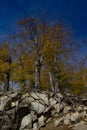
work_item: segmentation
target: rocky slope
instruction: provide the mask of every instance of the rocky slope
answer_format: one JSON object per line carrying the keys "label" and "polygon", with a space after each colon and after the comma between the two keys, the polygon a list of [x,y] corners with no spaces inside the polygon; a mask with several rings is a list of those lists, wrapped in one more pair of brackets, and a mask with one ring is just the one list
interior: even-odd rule
{"label": "rocky slope", "polygon": [[53,123],[54,127],[58,127],[63,125],[67,125],[68,127],[73,129],[76,130],[87,130],[87,100],[81,99],[72,95],[69,94],[63,95],[61,93],[57,93],[55,94],[51,92],[39,92],[33,91],[24,93],[15,91],[9,91],[11,92],[3,93],[1,91],[0,96],[0,130],[39,130],[43,128],[41,127],[46,127],[48,123]]}

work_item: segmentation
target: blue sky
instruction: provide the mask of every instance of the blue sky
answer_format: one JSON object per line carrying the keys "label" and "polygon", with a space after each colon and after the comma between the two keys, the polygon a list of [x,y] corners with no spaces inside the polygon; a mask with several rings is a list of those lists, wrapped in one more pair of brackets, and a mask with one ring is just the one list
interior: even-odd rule
{"label": "blue sky", "polygon": [[30,15],[43,15],[44,13],[48,15],[50,15],[48,16],[54,19],[59,19],[62,17],[62,19],[68,23],[69,23],[76,33],[79,38],[80,35],[80,39],[82,36],[82,38],[86,37],[87,21],[87,0],[0,0],[0,32],[2,33],[6,33],[12,31],[13,26],[15,26],[18,19],[20,19],[26,17]]}
{"label": "blue sky", "polygon": [[[74,33],[77,40],[77,41],[81,41],[80,42],[87,39],[87,0],[0,0],[0,38],[2,38],[9,34],[14,33],[15,28],[17,28],[17,24],[16,23],[18,20],[26,17],[32,15],[40,16],[47,13],[47,14],[51,19],[56,20],[62,19],[65,22],[70,25]],[[86,47],[83,51],[85,50],[84,54],[85,52],[86,54],[86,49],[87,49]]]}

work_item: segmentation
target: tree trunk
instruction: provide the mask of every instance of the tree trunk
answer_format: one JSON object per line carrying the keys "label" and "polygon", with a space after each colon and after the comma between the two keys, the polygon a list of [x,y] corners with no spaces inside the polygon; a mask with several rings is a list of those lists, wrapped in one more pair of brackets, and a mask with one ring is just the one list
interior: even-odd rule
{"label": "tree trunk", "polygon": [[55,65],[54,70],[55,70],[54,77],[54,92],[58,92],[59,90],[58,77],[58,72],[57,59],[56,55],[54,53],[54,61]]}
{"label": "tree trunk", "polygon": [[9,86],[10,76],[10,72],[9,72],[5,74],[4,81],[4,91],[9,91]]}
{"label": "tree trunk", "polygon": [[58,74],[55,74],[54,77],[54,91],[55,93],[59,91],[59,87],[58,80]]}
{"label": "tree trunk", "polygon": [[10,70],[11,60],[11,56],[9,56],[4,62],[8,63],[9,67],[7,73],[5,73],[4,80],[4,91],[9,91],[9,87],[10,77]]}
{"label": "tree trunk", "polygon": [[53,80],[52,73],[50,72],[49,71],[50,83],[52,91],[53,93],[54,91]]}
{"label": "tree trunk", "polygon": [[40,60],[37,60],[36,63],[35,76],[35,89],[38,90],[40,89],[40,77],[41,65]]}
{"label": "tree trunk", "polygon": [[26,91],[27,90],[26,85],[26,80],[22,79],[21,81],[21,85],[22,91]]}

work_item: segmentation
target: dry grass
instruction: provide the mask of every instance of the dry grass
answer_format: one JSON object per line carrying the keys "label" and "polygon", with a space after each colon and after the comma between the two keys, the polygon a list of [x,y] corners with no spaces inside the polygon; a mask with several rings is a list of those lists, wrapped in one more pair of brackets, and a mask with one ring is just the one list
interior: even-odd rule
{"label": "dry grass", "polygon": [[55,127],[51,124],[47,125],[46,127],[39,129],[42,130],[73,130],[69,128],[65,125],[59,127]]}

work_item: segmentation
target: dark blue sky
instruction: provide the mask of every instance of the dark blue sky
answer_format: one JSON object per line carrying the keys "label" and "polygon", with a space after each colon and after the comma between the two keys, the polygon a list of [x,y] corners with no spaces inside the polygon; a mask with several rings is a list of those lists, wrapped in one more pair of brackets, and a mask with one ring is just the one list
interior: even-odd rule
{"label": "dark blue sky", "polygon": [[[17,23],[18,19],[21,19],[30,15],[42,15],[47,13],[48,16],[55,20],[62,18],[62,20],[70,25],[73,30],[74,33],[77,40],[78,41],[86,40],[87,38],[87,0],[0,0],[0,37],[2,38],[7,35],[13,32],[15,31],[13,30],[17,27],[16,25],[16,21]],[[86,53],[86,48],[85,51]]]}

